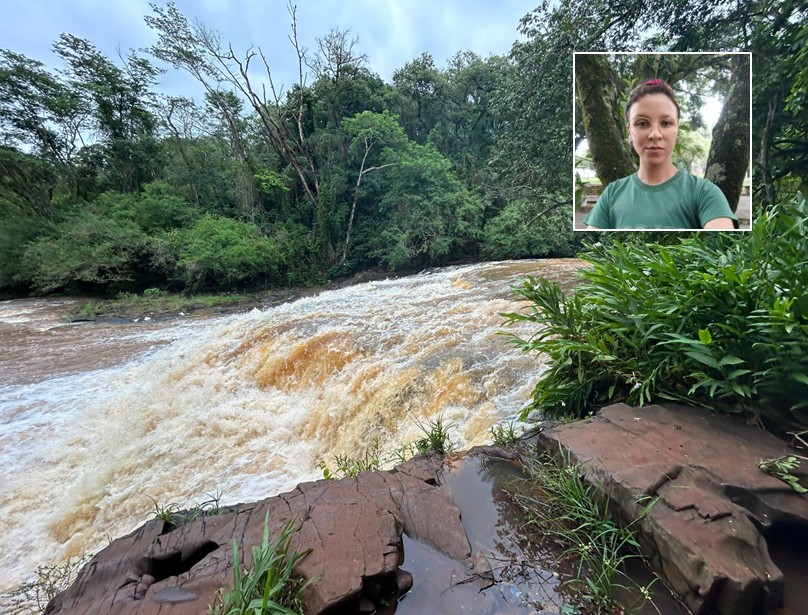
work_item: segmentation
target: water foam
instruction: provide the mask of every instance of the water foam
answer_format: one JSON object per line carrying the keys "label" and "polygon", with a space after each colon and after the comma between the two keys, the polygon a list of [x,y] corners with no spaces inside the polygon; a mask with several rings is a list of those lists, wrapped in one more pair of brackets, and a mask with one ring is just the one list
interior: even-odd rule
{"label": "water foam", "polygon": [[223,492],[222,504],[261,499],[321,476],[317,461],[342,453],[358,456],[378,437],[386,454],[420,435],[417,423],[442,414],[457,444],[464,447],[486,441],[491,424],[516,414],[528,399],[541,364],[507,345],[499,330],[502,312],[516,309],[506,288],[537,266],[528,262],[503,280],[491,275],[491,266],[475,265],[330,291],[271,309],[218,319],[176,335],[181,338],[121,366],[53,379],[30,386],[0,388],[0,462],[6,487],[0,495],[0,590],[20,584],[38,565],[94,551],[144,522],[153,508],[150,497],[162,504],[194,505],[216,490]]}

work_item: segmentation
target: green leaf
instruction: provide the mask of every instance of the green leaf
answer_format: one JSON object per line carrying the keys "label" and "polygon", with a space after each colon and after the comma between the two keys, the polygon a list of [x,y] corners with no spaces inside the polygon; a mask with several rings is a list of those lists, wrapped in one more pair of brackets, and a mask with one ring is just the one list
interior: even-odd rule
{"label": "green leaf", "polygon": [[797,372],[792,374],[792,378],[803,384],[804,384],[808,385],[808,375],[801,373]]}
{"label": "green leaf", "polygon": [[700,341],[705,345],[710,345],[712,342],[712,337],[708,329],[700,329],[698,333]]}
{"label": "green leaf", "polygon": [[700,363],[719,370],[720,366],[719,363],[711,356],[699,351],[692,350],[684,351],[684,354],[695,360]]}
{"label": "green leaf", "polygon": [[738,369],[732,371],[727,374],[727,379],[730,380],[734,379],[747,374],[752,373],[753,370],[747,369]]}

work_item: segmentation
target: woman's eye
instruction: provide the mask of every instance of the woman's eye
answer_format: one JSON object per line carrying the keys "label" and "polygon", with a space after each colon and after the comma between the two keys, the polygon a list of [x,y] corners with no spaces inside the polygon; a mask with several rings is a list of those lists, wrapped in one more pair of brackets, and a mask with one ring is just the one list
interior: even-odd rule
{"label": "woman's eye", "polygon": [[635,127],[640,128],[645,128],[648,126],[648,122],[643,120],[642,120],[635,122]]}

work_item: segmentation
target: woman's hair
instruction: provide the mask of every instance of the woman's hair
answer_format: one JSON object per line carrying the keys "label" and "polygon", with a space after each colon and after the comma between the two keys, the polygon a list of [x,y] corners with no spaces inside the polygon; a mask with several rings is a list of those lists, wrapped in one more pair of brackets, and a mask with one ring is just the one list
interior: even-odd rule
{"label": "woman's hair", "polygon": [[636,86],[629,94],[625,110],[625,115],[626,123],[629,123],[630,111],[631,106],[635,103],[642,97],[646,95],[660,93],[665,95],[675,104],[677,111],[677,120],[680,120],[680,109],[673,90],[670,86],[660,79],[649,79]]}

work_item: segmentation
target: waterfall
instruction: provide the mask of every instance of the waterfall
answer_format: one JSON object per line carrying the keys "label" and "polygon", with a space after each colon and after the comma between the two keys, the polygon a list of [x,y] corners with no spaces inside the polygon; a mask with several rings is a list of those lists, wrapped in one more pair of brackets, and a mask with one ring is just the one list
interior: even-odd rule
{"label": "waterfall", "polygon": [[[154,507],[151,497],[162,505],[194,506],[218,490],[223,504],[258,500],[293,488],[297,483],[323,477],[316,464],[339,453],[360,457],[377,437],[389,465],[395,449],[421,435],[418,425],[441,415],[458,447],[488,442],[492,424],[515,416],[528,400],[542,368],[540,357],[528,356],[511,347],[501,333],[502,313],[519,309],[510,288],[528,274],[571,279],[579,260],[490,263],[443,269],[404,278],[372,282],[325,292],[274,308],[202,321],[176,320],[149,330],[119,324],[118,340],[129,340],[117,360],[92,370],[61,372],[59,351],[38,347],[37,356],[56,374],[33,383],[6,377],[0,383],[0,510],[0,593],[25,581],[38,566],[94,552],[146,521]],[[93,324],[70,328],[69,335],[82,331],[82,350],[91,365],[94,351],[115,344],[106,328],[97,340]]]}

